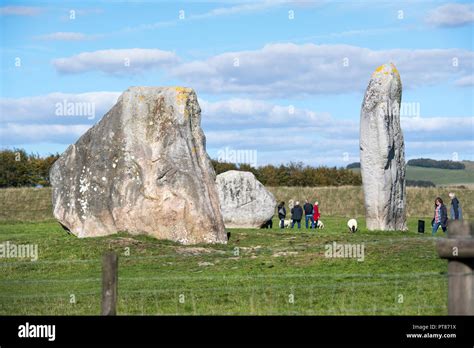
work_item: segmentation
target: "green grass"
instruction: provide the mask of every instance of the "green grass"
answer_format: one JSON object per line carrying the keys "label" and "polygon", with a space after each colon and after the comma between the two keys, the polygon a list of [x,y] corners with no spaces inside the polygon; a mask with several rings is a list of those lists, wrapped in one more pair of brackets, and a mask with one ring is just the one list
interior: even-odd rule
{"label": "green grass", "polygon": [[[407,166],[406,175],[406,180],[419,180],[432,181],[436,186],[457,185],[474,185],[474,164],[469,161],[464,161],[466,168],[462,170],[439,169],[435,168],[428,168],[413,166]],[[360,172],[359,168],[353,169],[353,171]]]}
{"label": "green grass", "polygon": [[[101,271],[101,256],[106,249],[119,252],[119,314],[200,315],[234,314],[279,315],[374,315],[447,315],[447,263],[437,257],[435,249],[436,238],[411,232],[369,232],[364,229],[353,235],[346,232],[345,218],[324,217],[325,229],[316,232],[305,230],[249,230],[241,229],[231,230],[232,236],[227,245],[182,246],[168,241],[159,241],[149,237],[120,234],[108,237],[80,239],[65,233],[54,220],[30,223],[0,222],[0,243],[38,244],[39,258],[36,262],[23,259],[0,258],[0,315],[79,315],[100,313]],[[365,257],[363,262],[351,259],[325,257],[325,245],[334,241],[340,243],[359,244],[364,243]],[[411,231],[415,230],[416,218],[409,221]],[[364,226],[364,221],[360,218],[360,226]],[[124,256],[128,249],[131,255]],[[292,304],[290,295],[295,296]],[[75,303],[70,302],[73,295]]]}
{"label": "green grass", "polygon": [[[23,259],[0,258],[0,315],[33,314],[70,315],[99,314],[101,290],[101,254],[110,249],[120,253],[118,314],[203,315],[231,314],[332,315],[372,314],[395,315],[446,315],[447,283],[447,262],[438,258],[435,249],[436,238],[415,233],[417,217],[422,216],[429,224],[434,196],[447,194],[447,190],[408,188],[409,232],[370,232],[364,229],[362,187],[322,187],[310,188],[278,187],[270,189],[279,200],[318,198],[326,229],[316,231],[235,229],[228,245],[183,246],[167,241],[160,241],[144,236],[130,236],[124,233],[107,237],[80,239],[68,234],[52,219],[50,189],[0,189],[0,243],[35,244],[39,249],[39,260],[35,262]],[[351,259],[325,257],[325,246],[334,242],[345,244],[365,244],[365,258],[363,262]],[[474,215],[474,195],[471,189],[455,189],[463,205],[465,218]],[[345,225],[348,216],[358,218],[361,230],[353,235],[347,233]]]}

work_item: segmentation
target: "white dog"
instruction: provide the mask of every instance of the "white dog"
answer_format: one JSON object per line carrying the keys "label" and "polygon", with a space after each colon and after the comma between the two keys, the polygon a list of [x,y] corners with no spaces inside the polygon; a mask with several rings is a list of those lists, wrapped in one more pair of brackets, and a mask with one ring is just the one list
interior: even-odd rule
{"label": "white dog", "polygon": [[316,228],[323,229],[324,227],[324,223],[320,220],[318,220],[317,223],[318,224],[314,227]]}
{"label": "white dog", "polygon": [[349,227],[349,232],[354,233],[358,230],[357,224],[357,220],[355,219],[350,219],[347,223],[348,229]]}
{"label": "white dog", "polygon": [[290,228],[291,226],[292,220],[290,219],[285,219],[284,222],[284,228]]}

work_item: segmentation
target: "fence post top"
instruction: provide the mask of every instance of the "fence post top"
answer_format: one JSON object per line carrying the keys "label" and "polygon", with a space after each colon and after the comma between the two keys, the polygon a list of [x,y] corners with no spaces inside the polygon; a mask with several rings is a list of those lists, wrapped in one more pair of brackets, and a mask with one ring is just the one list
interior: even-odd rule
{"label": "fence post top", "polygon": [[474,238],[474,222],[462,221],[456,220],[452,220],[448,222],[447,237],[450,238]]}

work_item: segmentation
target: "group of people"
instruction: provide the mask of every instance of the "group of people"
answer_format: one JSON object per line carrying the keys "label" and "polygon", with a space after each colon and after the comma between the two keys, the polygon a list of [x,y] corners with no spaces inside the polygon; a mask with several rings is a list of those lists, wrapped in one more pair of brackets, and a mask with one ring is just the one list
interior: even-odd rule
{"label": "group of people", "polygon": [[[447,229],[448,217],[447,209],[440,197],[437,197],[435,200],[434,216],[432,220],[432,235],[435,235],[440,227],[441,227],[444,233]],[[449,192],[449,196],[451,200],[450,215],[451,220],[462,220],[462,212],[460,203],[458,199],[453,192]]]}
{"label": "group of people", "polygon": [[[319,207],[319,203],[316,201],[313,206],[308,200],[305,200],[305,203],[302,208],[299,201],[296,201],[294,206],[290,208],[291,218],[291,228],[293,228],[296,223],[299,229],[301,229],[301,221],[304,215],[306,228],[316,228],[318,225],[318,221],[320,218]],[[281,202],[278,206],[278,214],[280,222],[280,228],[285,228],[285,221],[287,212],[285,206],[285,202]],[[308,225],[311,221],[311,226]]]}
{"label": "group of people", "polygon": [[[296,224],[299,230],[301,228],[301,222],[304,216],[306,229],[318,227],[318,222],[320,218],[319,205],[318,200],[313,204],[306,200],[302,208],[300,202],[296,201],[293,207],[290,207],[291,221],[290,227],[293,228]],[[441,197],[437,197],[435,200],[434,216],[432,220],[432,235],[435,235],[441,226],[443,232],[447,232],[448,216],[447,209]],[[462,211],[460,202],[453,192],[449,192],[449,196],[451,200],[450,213],[450,220],[462,220]],[[279,225],[281,229],[285,228],[285,221],[287,213],[285,202],[280,202],[277,208],[280,222]],[[271,218],[269,222],[271,224]]]}

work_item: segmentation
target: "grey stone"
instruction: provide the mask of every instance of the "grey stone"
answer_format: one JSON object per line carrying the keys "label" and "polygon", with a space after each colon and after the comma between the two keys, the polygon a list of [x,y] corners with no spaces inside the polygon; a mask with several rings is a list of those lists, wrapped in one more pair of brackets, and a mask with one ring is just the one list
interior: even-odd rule
{"label": "grey stone", "polygon": [[132,87],[123,93],[111,110],[94,126],[64,152],[52,167],[50,174],[53,191],[53,203],[54,215],[61,224],[79,238],[109,235],[122,231],[132,234],[145,234],[160,239],[167,239],[185,244],[206,243],[225,243],[227,239],[215,183],[215,174],[205,148],[205,137],[200,125],[200,109],[195,92],[190,88],[174,87],[165,88],[153,87]]}
{"label": "grey stone", "polygon": [[218,175],[216,180],[221,209],[224,220],[224,223],[227,228],[259,228],[274,215],[275,211],[276,203],[275,197],[255,177],[253,173],[240,171],[231,170]]}
{"label": "grey stone", "polygon": [[400,76],[394,64],[384,64],[376,69],[371,78],[365,94],[361,110],[360,127],[360,157],[366,214],[366,222],[368,230],[406,230],[406,200],[405,177],[406,166],[404,155],[404,141],[400,123],[400,111],[402,88]]}

